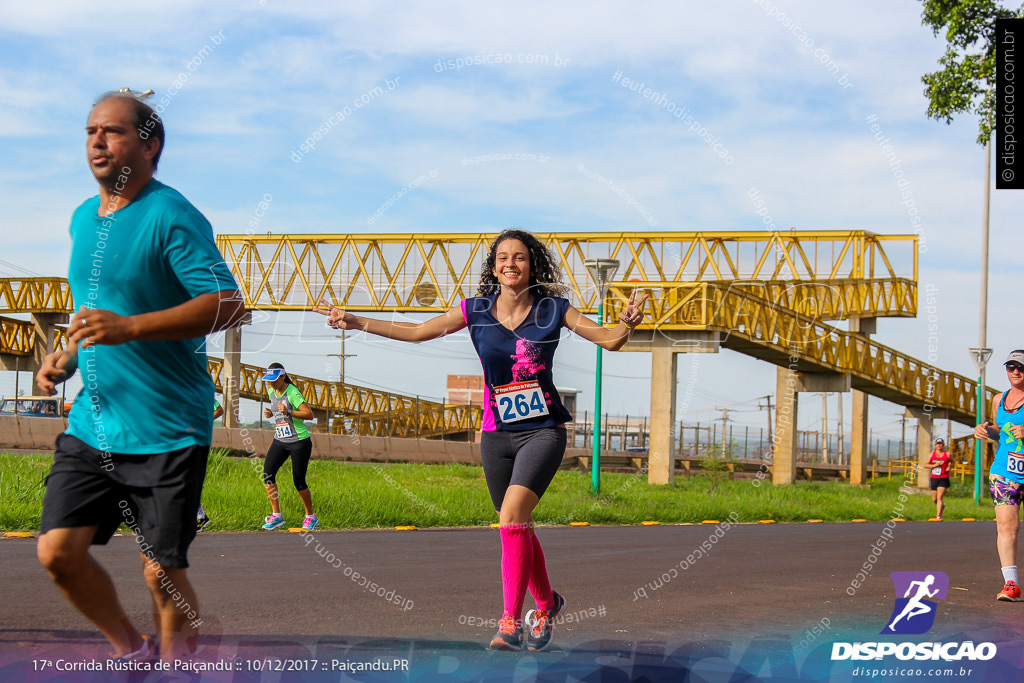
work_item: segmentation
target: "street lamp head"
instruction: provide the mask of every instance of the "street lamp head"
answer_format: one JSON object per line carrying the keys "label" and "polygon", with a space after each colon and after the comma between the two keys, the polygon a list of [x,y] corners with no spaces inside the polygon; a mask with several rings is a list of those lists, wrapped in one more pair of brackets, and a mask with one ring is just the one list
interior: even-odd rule
{"label": "street lamp head", "polygon": [[618,260],[614,259],[600,258],[593,258],[584,260],[584,264],[590,276],[597,286],[602,300],[606,292],[608,283],[611,281],[620,264]]}
{"label": "street lamp head", "polygon": [[992,355],[993,351],[991,348],[982,348],[974,347],[969,349],[972,359],[978,371],[980,372],[984,369]]}

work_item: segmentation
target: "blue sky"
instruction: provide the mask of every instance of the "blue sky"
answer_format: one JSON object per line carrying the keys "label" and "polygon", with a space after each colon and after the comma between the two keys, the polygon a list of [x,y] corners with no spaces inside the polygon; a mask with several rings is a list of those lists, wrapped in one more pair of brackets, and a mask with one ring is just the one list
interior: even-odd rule
{"label": "blue sky", "polygon": [[[83,126],[96,95],[123,86],[155,89],[169,135],[157,177],[183,192],[222,233],[245,233],[261,199],[272,197],[257,233],[494,232],[512,225],[534,230],[759,230],[765,227],[749,195],[756,188],[779,229],[863,229],[885,234],[911,233],[910,211],[867,117],[889,139],[921,220],[920,284],[938,287],[939,366],[972,376],[967,349],[978,342],[979,267],[984,157],[972,116],[948,125],[927,119],[921,75],[934,69],[944,45],[921,25],[919,2],[823,3],[797,0],[704,2],[291,3],[257,0],[241,2],[107,3],[101,12],[76,2],[0,3],[0,198],[5,210],[3,276],[66,274],[69,214],[96,189],[85,163]],[[356,339],[348,341],[348,377],[405,393],[441,396],[445,374],[477,373],[479,366],[465,337],[416,348]],[[337,338],[312,316],[284,316],[246,333],[246,362],[280,361],[299,374],[337,377]],[[993,191],[989,343],[1000,357],[1021,344],[1014,321],[1015,245],[1024,194]],[[748,408],[774,389],[775,367],[725,351],[700,363],[684,419],[711,419],[733,403]],[[648,413],[649,355],[607,355],[606,410],[620,414]],[[581,390],[581,405],[592,403],[592,350],[580,341],[560,352],[556,380]],[[876,339],[921,359],[927,355],[927,322],[881,319]],[[898,434],[897,406],[872,403],[872,425]],[[800,428],[815,428],[821,399],[805,397]],[[622,86],[628,78],[666,96],[662,102]],[[734,418],[760,426],[766,417],[752,409]],[[697,360],[682,358],[679,373],[683,385]],[[997,366],[989,384],[1002,388],[1006,380]],[[322,126],[314,149],[301,150]]]}

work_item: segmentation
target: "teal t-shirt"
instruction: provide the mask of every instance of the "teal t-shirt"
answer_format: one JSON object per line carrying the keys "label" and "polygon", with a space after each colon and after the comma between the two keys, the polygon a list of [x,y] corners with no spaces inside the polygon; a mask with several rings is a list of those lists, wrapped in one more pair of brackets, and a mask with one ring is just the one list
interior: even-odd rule
{"label": "teal t-shirt", "polygon": [[[211,224],[179,192],[153,179],[129,205],[109,216],[98,217],[100,197],[92,197],[76,209],[71,222],[72,246],[68,278],[76,308],[103,309],[126,316],[162,310],[177,306],[203,294],[239,289],[214,243]],[[114,346],[99,345],[79,350],[78,369],[84,385],[75,402],[84,409],[71,411],[67,432],[95,448],[115,453],[148,454],[211,443],[212,429],[209,408],[214,399],[214,389],[207,365],[204,337],[181,340],[136,341]]]}
{"label": "teal t-shirt", "polygon": [[275,439],[284,443],[292,443],[309,438],[308,429],[302,420],[285,414],[282,410],[282,402],[287,401],[290,407],[289,412],[301,406],[306,401],[299,389],[293,384],[288,384],[282,394],[278,394],[276,390],[268,384],[267,386],[269,402],[275,429]]}

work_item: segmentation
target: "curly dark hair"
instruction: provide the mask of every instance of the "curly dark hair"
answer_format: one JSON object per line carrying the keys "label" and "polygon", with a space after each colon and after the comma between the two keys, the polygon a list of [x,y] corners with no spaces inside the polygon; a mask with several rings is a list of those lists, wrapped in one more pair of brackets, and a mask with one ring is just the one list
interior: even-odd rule
{"label": "curly dark hair", "polygon": [[497,249],[502,242],[512,239],[518,240],[526,246],[529,254],[530,269],[529,288],[536,295],[548,297],[558,297],[565,296],[569,289],[563,282],[560,264],[556,263],[550,252],[540,240],[529,232],[518,229],[506,229],[494,240],[485,259],[477,293],[478,297],[500,293],[500,283],[493,273],[495,266]]}

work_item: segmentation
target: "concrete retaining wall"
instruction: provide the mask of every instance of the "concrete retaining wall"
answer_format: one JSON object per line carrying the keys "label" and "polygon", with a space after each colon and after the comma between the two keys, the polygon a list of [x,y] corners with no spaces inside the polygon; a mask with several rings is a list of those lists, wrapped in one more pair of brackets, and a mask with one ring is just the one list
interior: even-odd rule
{"label": "concrete retaining wall", "polygon": [[20,416],[0,416],[0,448],[11,448],[33,450],[53,450],[56,437],[65,430],[66,422],[63,418],[28,417]]}

